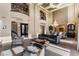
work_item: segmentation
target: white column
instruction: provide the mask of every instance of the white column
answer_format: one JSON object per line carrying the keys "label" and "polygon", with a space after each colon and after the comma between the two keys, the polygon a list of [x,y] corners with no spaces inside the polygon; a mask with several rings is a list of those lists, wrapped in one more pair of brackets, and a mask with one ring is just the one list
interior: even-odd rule
{"label": "white column", "polygon": [[29,23],[28,27],[29,33],[33,38],[34,36],[34,4],[29,4],[29,14],[30,12],[29,16],[30,15],[29,19]]}
{"label": "white column", "polygon": [[77,52],[79,49],[79,23],[78,25],[78,32],[77,43]]}

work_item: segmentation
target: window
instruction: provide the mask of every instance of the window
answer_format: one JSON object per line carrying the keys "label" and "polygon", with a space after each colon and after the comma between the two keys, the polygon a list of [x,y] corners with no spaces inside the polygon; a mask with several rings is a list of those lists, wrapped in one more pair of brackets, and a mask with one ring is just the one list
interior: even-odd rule
{"label": "window", "polygon": [[24,37],[28,36],[28,24],[22,23],[20,24],[21,28],[20,26],[21,30],[21,36],[26,36]]}
{"label": "window", "polygon": [[70,24],[66,27],[68,27],[68,31],[75,31],[75,25],[74,24]]}

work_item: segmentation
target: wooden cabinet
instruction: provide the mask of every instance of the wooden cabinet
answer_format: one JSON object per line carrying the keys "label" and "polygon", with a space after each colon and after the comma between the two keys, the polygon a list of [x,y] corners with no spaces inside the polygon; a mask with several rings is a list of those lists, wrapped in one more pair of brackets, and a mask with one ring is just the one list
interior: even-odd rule
{"label": "wooden cabinet", "polygon": [[67,32],[67,37],[71,38],[75,38],[75,32]]}

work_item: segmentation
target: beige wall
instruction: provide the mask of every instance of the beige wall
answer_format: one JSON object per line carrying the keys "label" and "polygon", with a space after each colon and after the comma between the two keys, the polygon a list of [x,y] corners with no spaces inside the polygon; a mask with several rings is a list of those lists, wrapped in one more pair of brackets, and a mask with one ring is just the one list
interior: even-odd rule
{"label": "beige wall", "polygon": [[[63,28],[64,33],[66,31],[67,31],[66,27],[67,29],[68,17],[68,7],[66,7],[61,9],[60,9],[54,12],[53,13],[53,22],[54,26],[56,26],[56,31],[60,32],[58,31],[60,31],[59,28]],[[56,23],[57,25],[54,24]]]}
{"label": "beige wall", "polygon": [[6,3],[2,3],[1,5],[0,3],[0,20],[4,21],[3,22],[3,24],[6,28],[1,30],[0,34],[0,38],[2,36],[10,36],[11,34],[10,29],[11,31],[11,26],[10,13],[10,9],[11,5]]}
{"label": "beige wall", "polygon": [[65,24],[67,24],[68,18],[67,14],[68,16],[68,10],[67,12],[68,8],[67,7],[62,9],[61,9],[54,12],[53,15],[53,19],[57,21],[56,22],[60,25]]}
{"label": "beige wall", "polygon": [[74,23],[73,19],[74,21],[74,3],[72,6],[71,4],[68,8],[68,25],[70,23]]}
{"label": "beige wall", "polygon": [[[79,7],[77,3],[76,3],[74,7],[74,4],[70,4],[69,6],[65,7],[54,12],[53,13],[53,19],[57,21],[59,24],[63,24],[68,23],[66,24],[73,23],[74,23],[78,21],[77,19],[79,18],[77,18],[78,14]],[[75,7],[75,11],[74,9]],[[63,20],[62,21],[62,19],[63,19]]]}
{"label": "beige wall", "polygon": [[12,40],[11,39],[11,22],[10,13],[11,5],[8,3],[3,3],[1,4],[0,2],[0,19],[3,23],[2,27],[6,27],[4,29],[0,29],[0,39],[2,42],[3,49],[10,48]]}

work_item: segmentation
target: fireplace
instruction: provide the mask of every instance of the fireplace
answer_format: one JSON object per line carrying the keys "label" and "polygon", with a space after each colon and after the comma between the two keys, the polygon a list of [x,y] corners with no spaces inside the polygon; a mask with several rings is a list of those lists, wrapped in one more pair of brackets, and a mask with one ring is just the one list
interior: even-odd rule
{"label": "fireplace", "polygon": [[64,28],[59,28],[59,32],[64,32]]}
{"label": "fireplace", "polygon": [[56,28],[58,32],[65,32],[66,31],[66,27],[63,25],[59,26],[56,27]]}

